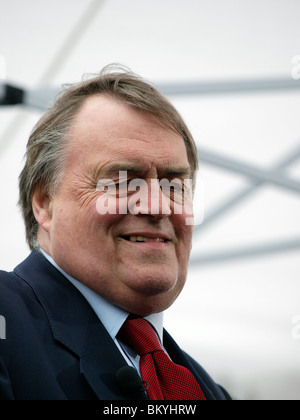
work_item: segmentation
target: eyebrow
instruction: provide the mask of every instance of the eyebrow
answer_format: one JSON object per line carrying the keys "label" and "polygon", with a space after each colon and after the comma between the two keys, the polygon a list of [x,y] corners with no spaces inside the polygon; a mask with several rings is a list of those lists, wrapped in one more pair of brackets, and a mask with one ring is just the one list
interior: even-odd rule
{"label": "eyebrow", "polygon": [[182,168],[165,168],[163,172],[168,175],[173,176],[190,176],[191,174],[191,172],[190,167],[184,167]]}
{"label": "eyebrow", "polygon": [[[147,173],[148,169],[143,166],[138,164],[124,163],[116,163],[118,164],[113,164],[107,167],[100,170],[99,174],[101,177],[105,176],[105,177],[117,174],[122,171],[135,175],[133,174],[139,175]],[[179,167],[167,166],[161,169],[158,169],[158,176],[171,176],[186,177],[191,175],[190,167]]]}
{"label": "eyebrow", "polygon": [[103,174],[107,175],[111,174],[115,174],[119,172],[124,171],[135,173],[138,173],[146,171],[145,170],[142,166],[127,164],[120,163],[118,164],[113,164],[104,169],[100,171],[102,175]]}

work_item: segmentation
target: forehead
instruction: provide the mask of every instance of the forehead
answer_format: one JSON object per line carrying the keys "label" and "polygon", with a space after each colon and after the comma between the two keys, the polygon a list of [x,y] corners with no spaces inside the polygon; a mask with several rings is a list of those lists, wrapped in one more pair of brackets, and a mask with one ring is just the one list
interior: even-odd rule
{"label": "forehead", "polygon": [[127,160],[133,162],[144,162],[144,164],[173,165],[189,166],[187,156],[185,144],[182,137],[176,132],[165,125],[152,114],[132,107],[122,102],[103,95],[94,95],[85,101],[75,118],[69,133],[70,154],[72,155],[72,160],[77,159],[82,161],[84,159],[110,161]]}

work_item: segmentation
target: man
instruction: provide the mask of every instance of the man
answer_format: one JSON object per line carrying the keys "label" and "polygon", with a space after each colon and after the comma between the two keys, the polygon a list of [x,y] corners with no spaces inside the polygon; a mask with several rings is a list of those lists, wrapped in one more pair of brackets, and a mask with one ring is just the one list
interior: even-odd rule
{"label": "man", "polygon": [[[214,382],[198,364],[179,348],[162,326],[163,313],[176,299],[185,284],[193,233],[188,186],[190,178],[194,182],[198,165],[196,148],[190,132],[172,105],[151,86],[130,72],[105,70],[100,75],[68,88],[37,124],[28,141],[25,166],[20,176],[20,203],[25,220],[27,240],[32,251],[31,255],[11,273],[0,272],[0,312],[6,321],[6,340],[0,340],[0,395],[2,399],[219,399],[230,399],[224,390]],[[141,353],[136,341],[145,336],[146,349]],[[158,353],[169,368],[165,369],[156,358]],[[155,352],[148,342],[150,335],[155,341]],[[163,179],[170,189],[162,187]]]}

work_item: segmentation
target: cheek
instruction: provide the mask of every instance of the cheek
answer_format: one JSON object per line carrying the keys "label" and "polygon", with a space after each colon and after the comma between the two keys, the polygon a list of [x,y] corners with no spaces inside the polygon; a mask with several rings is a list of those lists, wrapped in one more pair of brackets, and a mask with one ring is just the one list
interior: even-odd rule
{"label": "cheek", "polygon": [[96,210],[99,215],[108,217],[111,216],[117,220],[117,216],[125,215],[129,213],[129,205],[128,203],[130,199],[130,195],[128,194],[125,196],[117,197],[113,194],[104,193],[97,197],[95,206]]}
{"label": "cheek", "polygon": [[172,221],[175,231],[177,239],[177,255],[179,259],[183,262],[185,259],[187,263],[192,247],[193,227],[190,223],[190,216],[183,214],[181,215],[173,215],[173,219]]}
{"label": "cheek", "polygon": [[88,207],[81,207],[73,201],[68,201],[66,200],[62,203],[60,203],[53,208],[52,223],[52,232],[57,234],[58,236],[70,241],[77,240],[84,241],[86,237],[91,235],[91,232],[96,225],[99,216],[96,211],[90,211],[93,209]]}
{"label": "cheek", "polygon": [[51,224],[52,232],[57,232],[63,234],[67,230],[69,225],[72,224],[72,220],[74,216],[72,211],[65,205],[62,205],[55,203],[52,210],[52,217]]}
{"label": "cheek", "polygon": [[90,214],[93,214],[93,219],[97,221],[100,227],[104,227],[108,228],[114,225],[120,221],[128,212],[127,199],[121,199],[117,198],[112,195],[105,194],[101,194],[94,202],[92,207],[90,209]]}

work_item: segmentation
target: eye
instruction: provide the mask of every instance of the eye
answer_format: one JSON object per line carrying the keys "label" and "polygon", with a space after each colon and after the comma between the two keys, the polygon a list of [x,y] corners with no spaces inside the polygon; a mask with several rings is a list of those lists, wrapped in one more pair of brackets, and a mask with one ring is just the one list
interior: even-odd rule
{"label": "eye", "polygon": [[117,196],[120,197],[124,197],[128,195],[128,188],[129,180],[127,179],[124,180],[120,179],[119,181],[115,183]]}
{"label": "eye", "polygon": [[108,195],[118,198],[126,197],[135,193],[140,183],[135,181],[142,181],[140,180],[132,179],[129,177],[117,177],[114,179],[103,179],[99,180],[96,187],[97,191],[102,192]]}
{"label": "eye", "polygon": [[182,182],[172,181],[170,185],[171,191],[175,192],[174,193],[178,192],[182,193],[180,192],[184,191],[184,186]]}
{"label": "eye", "polygon": [[182,202],[184,198],[184,184],[182,180],[178,179],[174,179],[170,180],[166,179],[163,179],[159,181],[159,182],[162,193],[171,200],[174,201],[178,202]]}
{"label": "eye", "polygon": [[116,194],[116,186],[113,180],[109,179],[102,179],[97,182],[96,190],[100,192],[103,192],[107,194],[112,194],[110,195]]}

